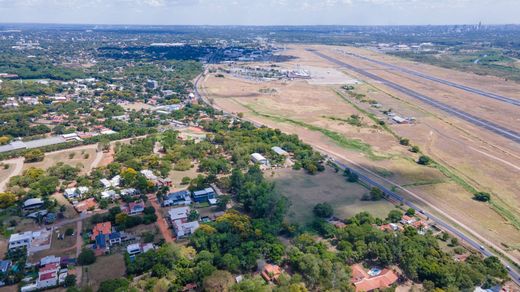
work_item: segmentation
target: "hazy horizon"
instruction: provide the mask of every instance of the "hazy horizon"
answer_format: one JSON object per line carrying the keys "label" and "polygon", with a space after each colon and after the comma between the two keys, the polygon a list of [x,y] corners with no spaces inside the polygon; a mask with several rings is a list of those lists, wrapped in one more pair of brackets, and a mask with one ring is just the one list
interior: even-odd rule
{"label": "hazy horizon", "polygon": [[485,24],[520,24],[520,18],[517,13],[520,9],[520,1],[508,0],[439,0],[435,1],[419,0],[266,0],[261,3],[257,1],[238,0],[93,0],[88,2],[79,0],[0,0],[1,23],[83,24],[102,25],[254,25],[258,26],[281,25],[449,25],[475,24],[481,22]]}

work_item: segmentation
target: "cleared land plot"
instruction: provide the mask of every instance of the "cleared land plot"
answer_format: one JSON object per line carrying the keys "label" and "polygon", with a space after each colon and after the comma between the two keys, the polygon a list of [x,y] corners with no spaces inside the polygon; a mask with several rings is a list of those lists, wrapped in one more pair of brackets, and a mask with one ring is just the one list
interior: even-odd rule
{"label": "cleared land plot", "polygon": [[[43,257],[51,255],[60,256],[64,256],[75,257],[76,249],[76,231],[76,223],[72,223],[53,230],[51,246],[49,249],[41,251],[31,255],[30,259],[35,262]],[[61,233],[63,235],[68,228],[72,228],[74,231],[74,235],[70,236],[64,236],[63,239],[57,239]]]}
{"label": "cleared land plot", "polygon": [[81,165],[83,175],[90,167],[90,165],[94,162],[96,155],[96,145],[91,145],[83,147],[74,149],[70,149],[47,153],[43,161],[34,163],[24,163],[24,170],[33,167],[45,169],[55,165],[60,162],[73,166]]}
{"label": "cleared land plot", "polygon": [[200,173],[197,172],[198,167],[195,163],[194,166],[188,170],[184,171],[181,171],[173,170],[169,173],[168,178],[171,179],[175,189],[181,189],[187,187],[187,185],[181,185],[182,178],[187,177],[191,179],[197,177]]}
{"label": "cleared land plot", "polygon": [[124,261],[124,256],[119,253],[107,256],[101,256],[97,258],[95,263],[87,267],[83,268],[83,287],[87,286],[91,287],[94,292],[99,288],[100,283],[106,280],[118,278],[124,276],[126,268]]}
{"label": "cleared land plot", "polygon": [[346,182],[343,176],[334,172],[331,168],[327,168],[327,170],[316,175],[309,175],[302,171],[296,171],[289,169],[284,169],[276,170],[274,177],[268,177],[268,179],[274,181],[278,192],[289,198],[291,205],[288,214],[288,218],[291,222],[303,225],[310,223],[314,219],[313,208],[318,203],[328,202],[334,207],[335,215],[340,218],[347,218],[363,211],[366,211],[377,217],[385,218],[390,210],[394,209],[394,205],[385,200],[374,202],[361,200],[362,196],[369,191],[365,188],[358,184]]}

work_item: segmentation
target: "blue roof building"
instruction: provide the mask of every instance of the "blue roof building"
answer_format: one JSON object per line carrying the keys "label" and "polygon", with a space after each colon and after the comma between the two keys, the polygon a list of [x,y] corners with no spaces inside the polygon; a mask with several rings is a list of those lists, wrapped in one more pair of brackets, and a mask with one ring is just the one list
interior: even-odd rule
{"label": "blue roof building", "polygon": [[193,197],[194,201],[200,203],[204,202],[208,202],[213,199],[215,199],[216,195],[215,190],[214,192],[213,188],[206,188],[206,189],[193,192]]}
{"label": "blue roof building", "polygon": [[162,204],[163,206],[184,205],[189,205],[192,203],[190,195],[190,192],[187,190],[183,190],[177,192],[171,193],[165,196]]}

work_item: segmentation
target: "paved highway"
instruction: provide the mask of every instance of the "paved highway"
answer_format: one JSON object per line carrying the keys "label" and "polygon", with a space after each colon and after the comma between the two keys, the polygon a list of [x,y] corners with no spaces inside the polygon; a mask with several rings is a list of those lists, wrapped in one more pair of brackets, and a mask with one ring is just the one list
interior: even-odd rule
{"label": "paved highway", "polygon": [[[321,152],[329,157],[329,159],[343,169],[349,169],[357,174],[358,174],[359,180],[371,187],[379,187],[385,194],[385,195],[395,201],[398,201],[424,215],[434,222],[443,229],[448,231],[458,237],[486,257],[494,255],[494,254],[483,246],[478,242],[467,236],[456,228],[445,222],[439,218],[424,210],[389,189],[368,176],[339,161],[333,154],[321,149]],[[203,75],[199,75],[194,82],[194,95],[208,105],[218,110],[220,110],[226,115],[232,116],[238,119],[240,118],[232,113],[228,112],[223,109],[211,104],[203,95],[201,95],[198,89],[198,84]],[[520,274],[509,267],[508,263],[503,260],[500,261],[507,267],[510,277],[516,284],[520,285]],[[257,127],[261,127],[263,124],[248,120]]]}
{"label": "paved highway", "polygon": [[414,76],[446,85],[468,92],[480,95],[489,98],[497,100],[513,105],[520,106],[520,100],[488,92],[478,89],[453,82],[436,77],[425,74],[420,72],[408,69],[395,65],[387,63],[349,52],[340,51],[348,55],[355,57],[389,68]]}
{"label": "paved highway", "polygon": [[312,49],[307,50],[322,58],[339,66],[344,67],[350,70],[379,82],[397,91],[419,100],[469,122],[475,125],[486,129],[517,143],[520,143],[520,134],[514,131],[498,125],[481,118],[477,117],[445,104],[396,83],[382,78],[365,70],[356,67]]}

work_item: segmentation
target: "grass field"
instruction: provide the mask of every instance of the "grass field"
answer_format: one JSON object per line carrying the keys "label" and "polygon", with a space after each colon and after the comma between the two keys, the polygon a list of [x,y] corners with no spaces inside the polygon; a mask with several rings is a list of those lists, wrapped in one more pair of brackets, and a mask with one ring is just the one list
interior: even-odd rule
{"label": "grass field", "polygon": [[54,165],[59,162],[63,162],[68,165],[75,166],[80,165],[82,169],[82,173],[84,173],[94,161],[96,154],[95,145],[90,147],[81,149],[80,150],[72,149],[66,150],[47,153],[43,161],[34,163],[28,163],[24,164],[24,170],[30,167],[34,167],[46,169]]}
{"label": "grass field", "polygon": [[125,269],[124,257],[121,253],[117,253],[112,255],[106,256],[97,257],[96,262],[89,266],[83,268],[83,286],[89,286],[93,291],[97,291],[100,283],[106,280],[118,278],[124,276],[126,268]]}
{"label": "grass field", "polygon": [[289,169],[282,169],[276,170],[274,176],[267,178],[275,182],[277,191],[289,198],[291,205],[288,214],[288,220],[295,223],[304,224],[311,223],[314,217],[312,209],[317,203],[328,202],[334,207],[335,216],[342,218],[348,218],[362,211],[366,211],[377,217],[385,218],[389,211],[393,209],[394,205],[385,200],[374,202],[360,200],[364,194],[368,193],[367,189],[360,185],[346,182],[342,175],[334,172],[334,170],[327,168],[325,172],[314,175],[309,175],[302,171],[296,171]]}

